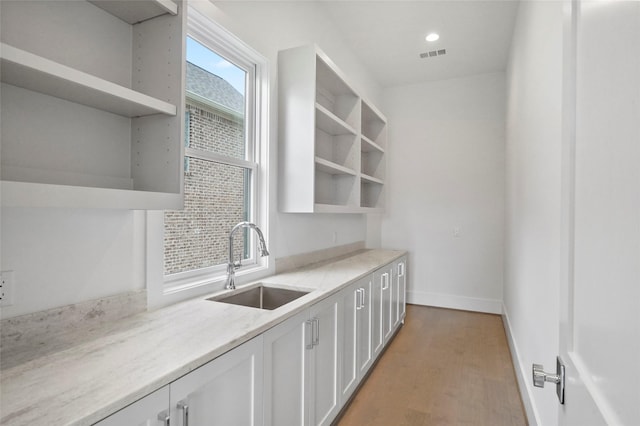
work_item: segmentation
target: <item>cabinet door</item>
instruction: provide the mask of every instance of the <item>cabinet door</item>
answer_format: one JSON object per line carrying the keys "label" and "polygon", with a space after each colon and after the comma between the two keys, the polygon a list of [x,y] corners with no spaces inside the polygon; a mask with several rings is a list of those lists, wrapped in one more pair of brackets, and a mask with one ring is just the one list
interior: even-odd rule
{"label": "cabinet door", "polygon": [[384,270],[380,269],[374,273],[373,277],[372,300],[372,343],[375,359],[379,355],[384,345],[383,322],[383,275]]}
{"label": "cabinet door", "polygon": [[339,294],[322,301],[310,308],[310,318],[312,322],[314,347],[311,352],[312,360],[310,364],[310,375],[311,391],[308,395],[310,406],[310,417],[312,425],[329,425],[339,412],[338,357],[341,351],[338,339]]}
{"label": "cabinet door", "polygon": [[401,320],[400,313],[400,277],[399,273],[400,271],[399,262],[395,261],[391,267],[391,309],[390,313],[391,317],[391,332],[395,331],[399,325]]}
{"label": "cabinet door", "polygon": [[357,317],[357,359],[358,379],[361,380],[373,363],[372,325],[373,276],[370,275],[359,282],[359,288],[361,291],[361,296],[360,308]]}
{"label": "cabinet door", "polygon": [[398,299],[399,313],[400,321],[404,321],[406,314],[406,276],[407,272],[406,267],[407,260],[405,255],[397,263],[398,289]]}
{"label": "cabinet door", "polygon": [[263,353],[262,336],[258,336],[175,381],[171,385],[171,426],[208,426],[213,424],[258,426],[262,424]]}
{"label": "cabinet door", "polygon": [[312,341],[311,324],[308,320],[308,311],[304,311],[267,331],[263,334],[264,356],[264,426],[284,426],[308,425],[309,410],[305,396],[308,392],[307,373]]}
{"label": "cabinet door", "polygon": [[341,312],[339,332],[342,350],[341,353],[340,376],[340,401],[341,405],[346,402],[355,389],[358,383],[358,372],[359,368],[358,349],[360,344],[358,332],[359,330],[358,317],[360,312],[362,286],[360,281],[351,285],[341,292],[340,308]]}
{"label": "cabinet door", "polygon": [[167,418],[169,410],[169,386],[165,386],[117,412],[94,425],[99,426],[165,426],[169,424],[164,420]]}
{"label": "cabinet door", "polygon": [[382,322],[383,344],[386,344],[390,338],[393,330],[392,325],[392,314],[393,312],[392,307],[393,303],[392,292],[392,268],[390,264],[381,269],[380,282],[381,280],[382,300]]}

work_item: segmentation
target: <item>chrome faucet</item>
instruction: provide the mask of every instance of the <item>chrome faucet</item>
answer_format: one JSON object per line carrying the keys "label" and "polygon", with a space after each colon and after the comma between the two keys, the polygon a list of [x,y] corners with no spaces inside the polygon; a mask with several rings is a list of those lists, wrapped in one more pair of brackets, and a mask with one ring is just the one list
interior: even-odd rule
{"label": "chrome faucet", "polygon": [[236,230],[242,228],[249,228],[254,230],[258,236],[259,254],[262,258],[269,255],[263,235],[258,226],[249,222],[240,222],[231,229],[229,236],[229,255],[227,269],[227,275],[225,289],[235,289],[235,270],[241,267],[241,257],[236,263],[233,259],[233,237]]}

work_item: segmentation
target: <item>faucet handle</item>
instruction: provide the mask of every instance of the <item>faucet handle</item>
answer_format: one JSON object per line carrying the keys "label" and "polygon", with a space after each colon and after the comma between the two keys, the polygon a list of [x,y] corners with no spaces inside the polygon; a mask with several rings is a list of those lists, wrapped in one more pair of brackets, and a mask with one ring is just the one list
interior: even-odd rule
{"label": "faucet handle", "polygon": [[239,269],[241,266],[241,260],[237,260],[239,261],[235,261],[233,264],[234,269]]}

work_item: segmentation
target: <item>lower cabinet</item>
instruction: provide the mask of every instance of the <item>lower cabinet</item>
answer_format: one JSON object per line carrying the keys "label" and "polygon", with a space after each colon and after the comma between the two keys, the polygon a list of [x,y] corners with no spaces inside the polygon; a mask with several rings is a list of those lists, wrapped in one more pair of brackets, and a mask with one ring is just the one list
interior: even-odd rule
{"label": "lower cabinet", "polygon": [[397,328],[402,321],[404,321],[406,314],[406,256],[404,256],[392,264],[392,281],[393,285],[392,292],[393,315],[392,322],[393,322],[392,327]]}
{"label": "lower cabinet", "polygon": [[339,296],[334,296],[320,302],[301,313],[274,327],[263,334],[264,344],[264,424],[273,426],[288,425],[329,425],[339,411],[338,380],[338,316]]}
{"label": "lower cabinet", "polygon": [[353,284],[341,292],[341,299],[340,336],[341,346],[340,391],[341,405],[347,401],[373,363],[372,328],[372,290],[373,276],[368,276]]}
{"label": "lower cabinet", "polygon": [[262,425],[263,365],[263,336],[258,336],[177,380],[170,385],[171,426],[239,425],[254,426]]}
{"label": "lower cabinet", "polygon": [[273,426],[311,426],[330,425],[364,377],[405,316],[406,288],[406,256],[385,266],[252,339],[97,423],[98,426],[208,426],[212,425]]}
{"label": "lower cabinet", "polygon": [[95,424],[95,426],[169,426],[169,405],[170,385],[167,385],[102,420]]}
{"label": "lower cabinet", "polygon": [[373,306],[372,310],[373,314],[373,336],[374,358],[377,358],[381,352],[385,344],[391,336],[393,330],[391,326],[391,297],[392,293],[391,288],[391,273],[392,269],[390,264],[374,272],[373,277]]}

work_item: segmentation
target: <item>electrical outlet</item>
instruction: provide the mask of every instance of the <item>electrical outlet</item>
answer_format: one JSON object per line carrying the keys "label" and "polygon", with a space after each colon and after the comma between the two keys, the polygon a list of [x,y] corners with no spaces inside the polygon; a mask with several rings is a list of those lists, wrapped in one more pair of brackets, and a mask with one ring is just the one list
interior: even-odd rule
{"label": "electrical outlet", "polygon": [[14,271],[2,271],[0,274],[0,306],[9,306],[14,304]]}

